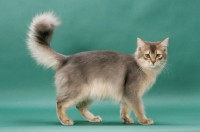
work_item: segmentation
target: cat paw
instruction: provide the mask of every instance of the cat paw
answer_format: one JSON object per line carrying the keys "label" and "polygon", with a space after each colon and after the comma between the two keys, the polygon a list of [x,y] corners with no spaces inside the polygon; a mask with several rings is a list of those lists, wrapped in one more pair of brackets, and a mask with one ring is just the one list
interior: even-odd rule
{"label": "cat paw", "polygon": [[135,121],[131,118],[124,118],[122,119],[123,123],[128,124],[133,124],[134,122]]}
{"label": "cat paw", "polygon": [[88,121],[93,122],[101,122],[102,120],[103,119],[99,116],[96,116],[92,119]]}
{"label": "cat paw", "polygon": [[74,124],[73,120],[69,119],[66,119],[61,121],[62,125],[66,125],[69,126]]}
{"label": "cat paw", "polygon": [[154,124],[154,121],[153,120],[149,118],[150,119],[143,120],[145,121],[139,122],[143,125],[150,125]]}

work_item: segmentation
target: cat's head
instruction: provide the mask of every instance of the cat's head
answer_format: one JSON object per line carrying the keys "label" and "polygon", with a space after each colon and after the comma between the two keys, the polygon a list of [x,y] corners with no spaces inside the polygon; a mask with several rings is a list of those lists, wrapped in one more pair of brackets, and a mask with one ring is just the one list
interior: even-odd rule
{"label": "cat's head", "polygon": [[138,44],[137,50],[135,54],[137,60],[140,66],[142,66],[144,68],[149,68],[156,69],[163,68],[167,60],[167,51],[168,41],[169,39],[167,38],[164,40],[160,42],[146,42],[139,38],[137,38],[137,46]]}

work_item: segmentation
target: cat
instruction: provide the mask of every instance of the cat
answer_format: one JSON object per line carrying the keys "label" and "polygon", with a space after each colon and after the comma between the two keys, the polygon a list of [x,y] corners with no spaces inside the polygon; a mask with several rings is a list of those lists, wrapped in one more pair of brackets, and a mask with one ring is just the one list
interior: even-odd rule
{"label": "cat", "polygon": [[57,109],[57,115],[60,121],[64,125],[72,125],[74,124],[73,120],[69,119],[65,111],[72,106],[76,105],[76,107],[80,112],[84,118],[91,122],[101,122],[102,120],[100,116],[94,116],[88,109],[93,100],[112,99],[120,104],[120,114],[122,121],[126,124],[134,123],[134,120],[130,116],[130,111],[134,112],[139,122],[144,125],[149,125],[154,124],[153,120],[146,117],[142,100],[142,97],[145,92],[150,89],[155,82],[157,77],[164,67],[167,60],[167,56],[168,38],[160,42],[147,42],[137,37],[137,48],[135,53],[131,55],[110,51],[92,51],[79,53],[72,55],[63,55],[56,52],[50,48],[50,42],[55,29],[60,23],[60,21],[54,13],[50,12],[46,12],[35,16],[30,25],[28,34],[27,45],[33,58],[40,64],[48,68],[52,68],[56,70],[55,78]]}

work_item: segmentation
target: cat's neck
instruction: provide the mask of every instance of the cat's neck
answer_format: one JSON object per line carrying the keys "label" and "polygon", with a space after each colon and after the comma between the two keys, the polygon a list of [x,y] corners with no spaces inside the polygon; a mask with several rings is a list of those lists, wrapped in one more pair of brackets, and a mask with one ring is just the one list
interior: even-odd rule
{"label": "cat's neck", "polygon": [[139,65],[145,74],[152,77],[155,76],[153,77],[157,77],[160,73],[162,69],[160,67],[158,68],[153,68],[147,67],[149,68],[143,67],[143,66],[139,64]]}

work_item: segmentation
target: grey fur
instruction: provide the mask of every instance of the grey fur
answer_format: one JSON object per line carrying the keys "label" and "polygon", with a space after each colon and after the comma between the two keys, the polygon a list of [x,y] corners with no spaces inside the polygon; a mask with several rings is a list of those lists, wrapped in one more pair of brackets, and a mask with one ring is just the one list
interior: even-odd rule
{"label": "grey fur", "polygon": [[[152,120],[147,118],[145,114],[142,102],[142,95],[152,86],[155,81],[157,76],[165,65],[167,53],[166,50],[168,39],[162,42],[152,43],[145,42],[138,38],[138,48],[135,54],[129,55],[112,51],[96,51],[84,52],[69,56],[61,55],[50,49],[50,39],[54,30],[53,22],[56,23],[56,17],[48,13],[44,13],[39,16],[40,20],[39,21],[37,16],[33,21],[38,21],[31,25],[32,29],[29,33],[28,45],[36,45],[44,50],[37,51],[30,46],[28,47],[33,55],[37,53],[42,55],[41,51],[45,51],[44,56],[33,57],[39,62],[44,61],[48,62],[56,60],[56,64],[52,64],[48,67],[56,67],[55,83],[57,92],[57,112],[60,120],[63,125],[73,125],[73,121],[67,117],[65,110],[74,105],[77,105],[77,107],[83,116],[91,122],[98,122],[102,120],[99,116],[95,116],[87,110],[93,100],[108,99],[112,99],[122,104],[121,113],[122,119],[124,123],[133,123],[133,120],[129,116],[129,111],[133,110],[141,124],[149,125],[154,123]],[[156,58],[157,51],[162,53],[162,58]],[[151,54],[151,58],[145,58],[144,56],[145,52]],[[46,56],[55,56],[49,59],[49,58],[41,60],[39,59]],[[156,61],[156,64],[150,64],[152,60]],[[153,69],[149,66],[153,65]],[[45,21],[41,18],[46,18]]]}
{"label": "grey fur", "polygon": [[[134,56],[131,56],[111,51],[91,51],[93,52],[89,52],[79,53],[66,58],[67,63],[63,66],[57,70],[56,76],[62,74],[63,74],[63,78],[67,78],[68,79],[60,84],[60,85],[67,88],[61,89],[63,90],[58,92],[60,93],[65,93],[65,98],[67,99],[63,99],[63,94],[62,94],[61,98],[58,94],[57,99],[59,101],[66,101],[70,98],[74,98],[80,93],[84,90],[82,85],[89,84],[95,79],[103,80],[102,82],[103,84],[103,81],[113,83],[117,83],[120,88],[115,90],[126,92],[123,94],[127,94],[128,89],[124,90],[126,87],[128,85],[133,81],[138,79],[143,73],[142,71],[138,72],[139,67],[136,61],[135,60]],[[135,74],[132,73],[137,73]]]}

